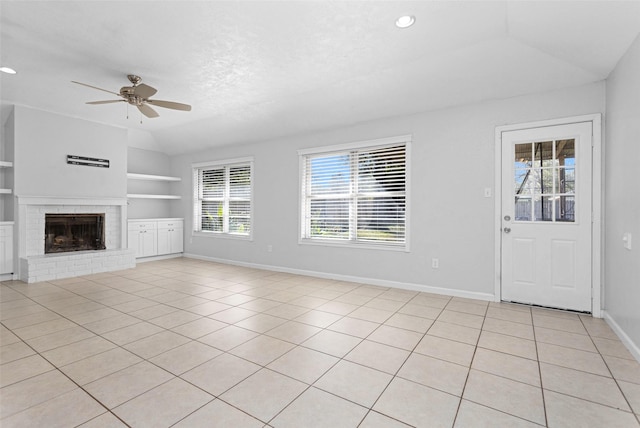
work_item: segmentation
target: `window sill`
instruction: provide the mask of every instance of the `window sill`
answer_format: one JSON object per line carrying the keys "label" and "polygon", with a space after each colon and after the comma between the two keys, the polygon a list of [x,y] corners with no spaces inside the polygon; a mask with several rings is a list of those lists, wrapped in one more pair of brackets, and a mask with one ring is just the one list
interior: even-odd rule
{"label": "window sill", "polygon": [[400,252],[410,252],[408,243],[401,245],[391,245],[379,244],[364,242],[355,243],[353,242],[342,242],[335,240],[311,239],[299,239],[299,245],[307,245],[329,247],[333,247],[357,249],[378,250]]}
{"label": "window sill", "polygon": [[245,235],[226,233],[210,232],[192,231],[192,236],[195,237],[216,238],[217,239],[229,239],[238,240],[251,241],[253,240],[251,235]]}

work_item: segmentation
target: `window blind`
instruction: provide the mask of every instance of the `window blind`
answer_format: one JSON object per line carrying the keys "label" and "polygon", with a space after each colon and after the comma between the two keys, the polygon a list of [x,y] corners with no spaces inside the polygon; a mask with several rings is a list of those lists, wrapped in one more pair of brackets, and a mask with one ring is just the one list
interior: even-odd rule
{"label": "window blind", "polygon": [[251,235],[251,208],[252,201],[251,164],[241,164],[206,166],[194,168],[195,195],[194,200],[194,231],[245,235]]}
{"label": "window blind", "polygon": [[382,146],[359,148],[342,151],[303,154],[301,159],[302,191],[302,231],[301,236],[303,240],[326,240],[344,242],[381,244],[398,246],[406,244],[407,170],[407,143]]}

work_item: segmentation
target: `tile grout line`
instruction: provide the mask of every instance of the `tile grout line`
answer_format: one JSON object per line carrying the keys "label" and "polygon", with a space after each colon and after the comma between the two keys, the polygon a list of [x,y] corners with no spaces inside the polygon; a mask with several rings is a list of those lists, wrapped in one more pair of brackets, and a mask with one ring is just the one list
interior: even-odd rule
{"label": "tile grout line", "polygon": [[[598,347],[593,339],[592,335],[589,332],[582,318],[578,317],[581,323],[587,332],[590,339],[594,346],[598,352],[598,354],[602,360],[608,371],[611,376],[611,378],[615,383],[618,389],[625,401],[631,412],[631,414],[635,416],[640,424],[640,416],[634,412],[634,409],[631,404],[627,396],[622,389],[617,378],[615,376],[606,360]],[[595,403],[601,405],[601,403]],[[622,410],[621,408],[617,410]]]}
{"label": "tile grout line", "polygon": [[460,394],[460,399],[457,407],[452,426],[455,426],[456,421],[458,417],[462,403],[464,395],[471,372],[473,363],[478,347],[481,335],[483,330],[482,329],[486,320],[486,314],[488,311],[489,306],[487,303],[487,307],[485,310],[485,314],[483,318],[477,340],[476,341],[469,365],[466,378],[465,379],[462,390]]}
{"label": "tile grout line", "polygon": [[541,367],[537,336],[536,335],[536,327],[535,323],[533,310],[531,308],[531,318],[534,342],[535,346],[536,354],[536,361],[538,369],[538,373],[540,381],[540,392],[542,397],[542,401],[545,421],[545,427],[548,427],[549,423],[548,419],[548,415],[544,385]]}

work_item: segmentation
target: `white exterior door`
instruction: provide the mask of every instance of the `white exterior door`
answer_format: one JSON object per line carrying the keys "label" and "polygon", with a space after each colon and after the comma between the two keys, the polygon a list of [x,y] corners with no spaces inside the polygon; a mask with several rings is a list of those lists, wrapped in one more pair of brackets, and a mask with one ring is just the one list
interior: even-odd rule
{"label": "white exterior door", "polygon": [[572,124],[551,126],[502,132],[502,153],[501,272],[501,300],[588,312],[592,312],[592,226],[592,121]]}

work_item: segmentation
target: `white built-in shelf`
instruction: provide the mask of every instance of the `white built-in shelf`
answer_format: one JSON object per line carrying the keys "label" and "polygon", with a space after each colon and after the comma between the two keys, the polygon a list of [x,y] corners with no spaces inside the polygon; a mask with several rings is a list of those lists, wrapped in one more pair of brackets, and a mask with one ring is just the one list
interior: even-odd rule
{"label": "white built-in shelf", "polygon": [[[13,163],[9,161],[1,161],[0,159],[0,168],[9,168],[13,167]],[[12,189],[0,188],[0,194],[12,194]]]}
{"label": "white built-in shelf", "polygon": [[163,181],[174,182],[181,181],[181,177],[176,177],[156,175],[143,174],[133,173],[127,173],[127,178],[131,180],[136,180],[159,181]]}
{"label": "white built-in shelf", "polygon": [[[180,177],[165,176],[157,175],[144,174],[134,173],[127,173],[127,178],[130,180],[160,181],[169,182],[175,182],[182,181]],[[170,200],[181,199],[181,196],[174,195],[152,194],[128,194],[127,197],[131,199],[161,199]]]}
{"label": "white built-in shelf", "polygon": [[127,194],[127,198],[134,199],[181,199],[181,196],[173,195],[150,194],[149,194]]}

